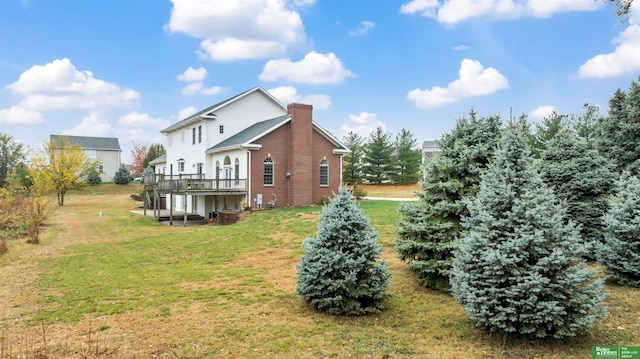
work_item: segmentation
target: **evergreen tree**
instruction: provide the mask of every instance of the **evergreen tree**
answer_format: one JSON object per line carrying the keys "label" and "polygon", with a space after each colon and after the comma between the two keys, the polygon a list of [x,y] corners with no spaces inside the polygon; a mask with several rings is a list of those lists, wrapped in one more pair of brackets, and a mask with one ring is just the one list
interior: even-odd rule
{"label": "evergreen tree", "polygon": [[127,167],[123,164],[121,164],[119,168],[114,175],[113,180],[114,184],[127,184],[133,181],[133,177],[131,173]]}
{"label": "evergreen tree", "polygon": [[343,181],[350,184],[359,184],[361,181],[363,176],[362,171],[362,166],[361,162],[364,151],[364,139],[358,134],[350,131],[343,139],[345,146],[352,151],[343,157]]}
{"label": "evergreen tree", "polygon": [[99,173],[97,169],[93,168],[88,171],[87,176],[87,183],[91,185],[99,185],[102,181],[102,180]]}
{"label": "evergreen tree", "polygon": [[624,172],[617,184],[617,194],[611,198],[609,210],[604,218],[605,227],[603,244],[597,250],[598,261],[606,267],[605,272],[616,282],[622,285],[640,287],[640,180],[636,177]]}
{"label": "evergreen tree", "polygon": [[452,132],[444,135],[438,142],[440,151],[423,165],[424,178],[421,184],[418,202],[402,203],[400,207],[401,218],[397,230],[396,249],[403,261],[407,261],[418,281],[424,286],[443,291],[449,290],[449,275],[454,244],[461,231],[460,219],[467,213],[462,198],[475,195],[481,174],[485,169],[491,158],[500,135],[501,120],[498,116],[476,119],[476,113],[472,110],[469,119],[463,118],[458,120]]}
{"label": "evergreen tree", "polygon": [[541,124],[535,123],[535,132],[529,142],[532,153],[534,157],[539,158],[541,153],[546,149],[548,142],[554,138],[560,131],[568,128],[568,116],[559,114],[555,110],[552,113],[543,119]]}
{"label": "evergreen tree", "polygon": [[608,117],[602,119],[599,128],[599,135],[597,141],[598,150],[605,156],[616,162],[616,171],[621,172],[626,170],[630,171],[632,175],[640,174],[640,141],[640,85],[633,80],[627,93],[619,89],[615,92],[613,96],[609,101],[610,108]]}
{"label": "evergreen tree", "polygon": [[468,202],[469,216],[464,223],[464,231],[454,257],[451,275],[452,292],[476,326],[495,332],[531,337],[572,337],[590,328],[594,322],[604,318],[606,313],[604,305],[605,290],[603,281],[596,278],[595,270],[588,269],[582,255],[585,250],[576,227],[565,219],[565,211],[534,167],[524,136],[515,129],[504,134],[493,161],[482,178],[477,196]]}
{"label": "evergreen tree", "polygon": [[391,142],[391,134],[380,127],[377,127],[370,135],[370,137],[366,147],[366,151],[364,155],[364,161],[363,172],[367,178],[373,183],[379,184],[389,179],[393,164],[392,163],[392,158],[393,148]]}
{"label": "evergreen tree", "polygon": [[350,193],[341,187],[339,192],[328,205],[324,206],[319,217],[318,231],[316,236],[305,239],[303,245],[306,251],[297,265],[297,293],[315,309],[338,315],[360,315],[378,312],[384,308],[383,301],[393,295],[386,292],[391,275],[385,261],[378,262],[382,250],[378,244],[378,234],[371,226],[369,218],[350,198]]}
{"label": "evergreen tree", "polygon": [[420,169],[422,154],[417,142],[412,133],[403,128],[400,133],[396,137],[393,145],[394,149],[393,162],[395,169],[395,173],[391,178],[395,183],[402,184],[410,184],[417,183],[420,178]]}
{"label": "evergreen tree", "polygon": [[602,116],[600,113],[600,107],[586,103],[583,106],[585,112],[571,116],[570,121],[571,128],[578,138],[586,142],[589,146],[589,148],[594,148],[598,133],[598,128],[599,124],[602,120]]}
{"label": "evergreen tree", "polygon": [[571,133],[567,131],[562,131],[549,141],[547,148],[542,154],[540,166],[542,177],[545,182],[554,192],[557,197],[566,205],[568,217],[580,225],[580,234],[588,250],[586,258],[595,259],[595,249],[601,241],[603,234],[602,216],[607,212],[607,201],[616,177],[609,160],[602,156],[594,149],[590,149],[587,142],[579,140]]}
{"label": "evergreen tree", "polygon": [[142,168],[146,169],[149,165],[149,163],[160,156],[167,153],[166,152],[166,151],[162,144],[151,144],[148,149],[145,157],[142,163]]}

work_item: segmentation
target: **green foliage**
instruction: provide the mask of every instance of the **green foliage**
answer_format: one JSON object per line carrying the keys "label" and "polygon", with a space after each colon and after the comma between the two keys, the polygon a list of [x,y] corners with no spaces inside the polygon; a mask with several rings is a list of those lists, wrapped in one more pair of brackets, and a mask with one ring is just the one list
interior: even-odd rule
{"label": "green foliage", "polygon": [[600,107],[586,103],[583,106],[584,112],[570,116],[570,124],[571,128],[578,138],[586,142],[589,146],[591,148],[595,147],[595,141],[597,140],[599,123],[601,123],[603,117],[600,113]]}
{"label": "green foliage", "polygon": [[535,123],[535,131],[529,141],[531,151],[534,157],[539,158],[541,153],[547,148],[548,142],[554,138],[560,131],[568,129],[569,125],[569,116],[558,114],[555,110],[552,113],[543,119],[542,123]]}
{"label": "green foliage", "polygon": [[149,165],[149,163],[160,156],[167,153],[166,152],[166,151],[162,144],[151,144],[148,149],[145,157],[142,163],[142,168],[146,169]]}
{"label": "green foliage", "polygon": [[605,227],[603,244],[599,247],[597,253],[599,262],[606,267],[605,272],[616,282],[622,285],[640,287],[640,180],[636,177],[624,172],[617,184],[617,194],[611,198],[609,210],[604,218]]}
{"label": "green foliage", "polygon": [[627,93],[618,89],[609,101],[609,113],[608,117],[601,119],[599,135],[596,143],[599,151],[605,156],[615,161],[618,172],[628,170],[632,175],[636,175],[640,174],[640,141],[640,85],[633,80]]}
{"label": "green foliage", "polygon": [[467,213],[462,199],[475,195],[480,177],[492,157],[494,149],[500,135],[501,120],[498,116],[476,119],[475,111],[471,110],[470,119],[463,118],[458,120],[452,132],[444,135],[438,142],[440,150],[436,155],[427,161],[423,168],[424,178],[421,184],[420,201],[412,203],[402,203],[399,210],[402,218],[398,225],[396,247],[401,259],[407,261],[418,281],[426,287],[445,291],[449,291],[449,274],[451,266],[452,250],[461,230],[460,220]]}
{"label": "green foliage", "polygon": [[121,164],[119,168],[114,175],[113,179],[113,183],[122,185],[123,184],[127,184],[133,181],[133,177],[131,173],[127,167],[123,164]]}
{"label": "green foliage", "polygon": [[392,294],[386,292],[391,275],[385,261],[378,262],[382,250],[378,244],[378,234],[371,226],[369,218],[351,199],[351,195],[345,188],[340,188],[339,193],[324,207],[318,219],[318,231],[316,236],[304,239],[305,252],[300,263],[296,266],[298,274],[296,291],[305,301],[315,309],[337,315],[360,315],[378,312],[384,308],[384,300],[390,298]]}
{"label": "green foliage", "polygon": [[343,139],[344,145],[352,151],[343,157],[343,181],[350,184],[357,184],[361,183],[363,177],[362,168],[362,163],[361,163],[364,153],[364,140],[359,134],[350,131]]}
{"label": "green foliage", "polygon": [[14,140],[12,136],[0,132],[0,187],[4,187],[6,177],[11,173],[13,169],[25,160],[25,152],[22,144]]}
{"label": "green foliage", "polygon": [[102,180],[98,171],[96,168],[93,168],[88,171],[87,176],[87,183],[91,185],[99,185],[102,181]]}
{"label": "green foliage", "polygon": [[422,153],[413,134],[403,128],[400,133],[397,135],[393,144],[394,149],[393,160],[393,166],[394,170],[391,174],[391,178],[394,183],[403,184],[410,184],[417,183],[420,178],[420,168]]}
{"label": "green foliage", "polygon": [[553,191],[566,207],[568,217],[576,223],[580,224],[580,233],[583,240],[588,249],[587,258],[594,259],[594,250],[601,241],[603,234],[603,228],[602,217],[607,210],[607,201],[616,177],[608,160],[595,150],[590,148],[587,142],[580,140],[568,131],[562,131],[549,141],[546,150],[542,153],[540,167],[543,180]]}
{"label": "green foliage", "polygon": [[379,184],[390,179],[390,173],[393,169],[392,159],[393,147],[391,141],[391,133],[384,131],[381,127],[377,127],[370,135],[369,141],[366,147],[366,151],[364,155],[364,164],[362,170],[367,179],[372,183]]}
{"label": "green foliage", "polygon": [[596,278],[595,270],[588,269],[582,255],[585,250],[576,227],[565,219],[565,211],[534,168],[524,135],[513,129],[504,135],[493,161],[482,178],[477,196],[468,202],[469,216],[464,224],[464,231],[454,257],[451,275],[452,292],[476,326],[495,332],[518,336],[544,338],[549,337],[558,338],[573,337],[586,331],[607,314],[604,305],[605,290],[603,281]]}

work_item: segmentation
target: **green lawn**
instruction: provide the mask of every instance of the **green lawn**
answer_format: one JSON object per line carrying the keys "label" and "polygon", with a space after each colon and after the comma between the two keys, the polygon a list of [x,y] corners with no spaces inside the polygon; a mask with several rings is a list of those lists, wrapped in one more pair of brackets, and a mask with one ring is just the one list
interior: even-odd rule
{"label": "green lawn", "polygon": [[[50,357],[81,357],[89,351],[92,336],[99,347],[89,353],[112,357],[257,358],[315,358],[319,357],[396,358],[588,358],[593,345],[640,345],[640,290],[609,285],[609,318],[583,337],[564,341],[541,341],[517,340],[491,335],[473,327],[460,307],[451,296],[419,287],[393,251],[398,202],[386,201],[358,202],[379,232],[385,258],[394,274],[390,288],[395,294],[382,314],[357,318],[330,316],[310,310],[295,293],[295,266],[302,253],[301,240],[315,234],[320,206],[266,210],[248,214],[237,224],[225,226],[170,227],[129,212],[135,205],[127,196],[127,190],[134,194],[137,187],[124,188],[105,184],[97,189],[69,193],[66,206],[59,209],[40,247],[16,245],[17,254],[0,259],[4,273],[34,273],[31,283],[4,282],[3,295],[12,306],[3,313],[22,319],[3,318],[2,324],[13,334],[0,334],[0,354],[11,343],[14,355],[40,353],[45,343]],[[46,341],[41,334],[42,328],[46,328]],[[31,347],[22,344],[30,339]]]}

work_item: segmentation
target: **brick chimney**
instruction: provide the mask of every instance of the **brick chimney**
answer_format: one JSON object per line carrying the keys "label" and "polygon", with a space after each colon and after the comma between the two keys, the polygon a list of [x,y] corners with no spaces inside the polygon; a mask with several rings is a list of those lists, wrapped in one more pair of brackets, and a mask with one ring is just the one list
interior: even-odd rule
{"label": "brick chimney", "polygon": [[289,116],[291,114],[289,148],[289,170],[291,177],[287,179],[289,182],[289,193],[290,205],[294,206],[305,205],[309,205],[314,203],[312,196],[313,192],[313,167],[312,118],[312,105],[296,104],[294,103],[287,106]]}

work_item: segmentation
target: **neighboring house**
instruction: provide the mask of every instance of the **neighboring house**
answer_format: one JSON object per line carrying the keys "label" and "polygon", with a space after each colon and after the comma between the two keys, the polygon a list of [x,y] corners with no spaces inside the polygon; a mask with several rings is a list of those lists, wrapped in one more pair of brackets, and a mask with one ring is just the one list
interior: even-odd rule
{"label": "neighboring house", "polygon": [[439,150],[437,143],[438,142],[434,140],[432,141],[424,141],[422,147],[422,161],[423,163],[428,159],[434,156]]}
{"label": "neighboring house", "polygon": [[118,138],[96,137],[75,136],[50,135],[50,140],[57,142],[60,137],[65,137],[69,143],[76,144],[80,146],[84,151],[86,158],[93,161],[99,161],[98,171],[103,182],[111,182],[121,163],[121,149],[119,143]]}
{"label": "neighboring house", "polygon": [[168,196],[167,206],[176,210],[199,214],[204,217],[220,210],[229,209],[238,209],[248,206],[259,208],[310,205],[332,196],[342,183],[342,156],[350,151],[340,141],[312,120],[312,106],[299,104],[284,105],[260,86],[245,92],[207,108],[161,131],[167,138],[166,157],[156,159],[154,180],[145,179],[146,187],[152,186],[162,196]]}
{"label": "neighboring house", "polygon": [[150,161],[149,164],[153,169],[154,174],[164,174],[167,172],[166,155],[167,154],[164,154]]}

